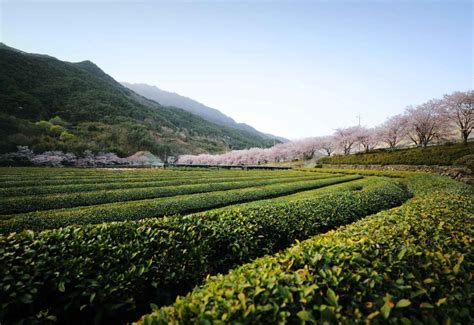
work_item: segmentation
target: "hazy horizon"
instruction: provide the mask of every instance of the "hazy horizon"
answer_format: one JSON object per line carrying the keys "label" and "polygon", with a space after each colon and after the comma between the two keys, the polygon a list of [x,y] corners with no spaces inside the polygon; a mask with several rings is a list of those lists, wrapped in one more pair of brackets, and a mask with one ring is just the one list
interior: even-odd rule
{"label": "hazy horizon", "polygon": [[384,121],[386,117],[402,112],[407,105],[415,105],[453,91],[473,89],[473,5],[469,0],[438,3],[421,1],[413,3],[401,2],[259,2],[124,2],[92,1],[84,2],[0,1],[0,41],[23,51],[50,55],[71,62],[91,60],[118,81],[147,84],[191,98],[205,105],[219,110],[239,122],[246,123],[261,131],[292,139],[329,134],[336,128],[358,124],[357,115],[362,115],[362,125],[373,126]]}

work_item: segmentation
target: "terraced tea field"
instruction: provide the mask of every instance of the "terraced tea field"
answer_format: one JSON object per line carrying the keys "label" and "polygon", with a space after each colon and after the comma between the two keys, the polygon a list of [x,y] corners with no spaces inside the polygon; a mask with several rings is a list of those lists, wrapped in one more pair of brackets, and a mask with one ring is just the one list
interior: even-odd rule
{"label": "terraced tea field", "polygon": [[348,322],[359,321],[412,323],[423,322],[472,322],[472,249],[473,191],[471,187],[446,178],[429,174],[325,170],[317,169],[275,171],[141,169],[135,170],[50,168],[0,168],[0,305],[0,323],[125,323],[139,320],[144,323],[211,323]]}

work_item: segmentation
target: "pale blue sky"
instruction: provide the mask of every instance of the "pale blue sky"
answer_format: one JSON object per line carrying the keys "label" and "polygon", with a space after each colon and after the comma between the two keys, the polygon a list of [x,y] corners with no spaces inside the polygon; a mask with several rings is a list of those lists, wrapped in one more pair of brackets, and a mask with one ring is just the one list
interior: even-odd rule
{"label": "pale blue sky", "polygon": [[0,1],[0,41],[28,52],[44,53],[69,61],[91,60],[117,80],[148,83],[192,98],[220,110],[240,122],[245,122],[263,131],[291,138],[330,134],[335,128],[357,124],[357,114],[362,114],[362,124],[372,126],[382,122],[388,116],[402,112],[405,106],[420,103],[448,92],[473,88],[473,6],[471,1],[418,2],[396,1],[231,1],[119,1]]}

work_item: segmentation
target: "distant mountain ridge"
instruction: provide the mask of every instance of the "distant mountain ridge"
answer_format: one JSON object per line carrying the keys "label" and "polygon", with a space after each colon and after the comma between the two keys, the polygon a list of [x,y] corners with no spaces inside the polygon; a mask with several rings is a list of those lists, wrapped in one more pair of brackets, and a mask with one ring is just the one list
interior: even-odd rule
{"label": "distant mountain ridge", "polygon": [[0,43],[0,153],[15,151],[17,146],[28,146],[36,152],[58,150],[79,153],[89,150],[96,152],[105,151],[114,152],[121,156],[128,156],[138,151],[149,151],[162,158],[172,155],[186,154],[215,153],[236,149],[255,147],[267,147],[273,145],[273,141],[253,133],[224,126],[210,122],[196,115],[179,108],[161,105],[155,101],[146,98],[123,86],[92,62],[88,60],[76,63],[66,62],[47,55],[27,53]]}
{"label": "distant mountain ridge", "polygon": [[203,118],[208,121],[221,125],[236,129],[243,130],[268,139],[275,139],[281,142],[287,142],[288,139],[270,134],[261,132],[249,125],[244,123],[238,123],[232,118],[224,114],[218,110],[207,106],[193,99],[176,93],[163,90],[155,86],[142,83],[135,83],[121,82],[121,84],[139,94],[149,99],[156,101],[162,105],[167,106],[178,107]]}

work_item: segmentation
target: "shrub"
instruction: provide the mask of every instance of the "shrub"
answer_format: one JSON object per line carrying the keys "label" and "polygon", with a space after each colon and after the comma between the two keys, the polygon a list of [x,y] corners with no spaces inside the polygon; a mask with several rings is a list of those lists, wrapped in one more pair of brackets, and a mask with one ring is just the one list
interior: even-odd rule
{"label": "shrub", "polygon": [[[202,193],[244,188],[274,184],[282,184],[308,180],[312,177],[304,176],[299,177],[283,178],[261,179],[249,181],[245,180],[241,181],[217,183],[206,183],[178,186],[174,185],[166,187],[154,187],[125,189],[90,191],[91,192],[64,193],[41,195],[24,196],[5,198],[0,198],[0,214],[6,214],[23,213],[33,211],[66,208],[81,206],[87,206],[115,202],[121,202],[156,198],[197,193]],[[317,175],[314,179],[320,179]]]}
{"label": "shrub", "polygon": [[[95,179],[92,183],[77,183],[76,178],[65,184],[54,185],[28,186],[12,186],[16,183],[9,183],[10,187],[0,188],[0,197],[6,197],[63,193],[86,192],[104,190],[108,190],[155,187],[188,185],[205,183],[206,184],[231,182],[240,181],[262,181],[276,178],[283,181],[289,178],[299,178],[305,174],[295,175],[277,175],[273,176],[257,175],[250,174],[249,176],[240,176],[236,175],[228,176],[218,176],[211,178],[186,176],[177,178],[161,177],[158,178],[150,176],[143,178],[132,178],[128,177]],[[334,177],[334,174],[313,174],[315,175],[306,179],[318,179]],[[63,176],[62,180],[66,179]]]}
{"label": "shrub", "polygon": [[[280,176],[284,177],[297,176],[302,176],[300,172],[276,172],[268,173],[243,171],[245,172],[229,171],[221,171],[214,173],[209,177],[209,171],[196,171],[192,172],[184,171],[177,172],[174,170],[171,171],[158,169],[156,172],[154,169],[149,169],[134,171],[110,171],[106,172],[102,169],[89,169],[85,170],[85,174],[67,173],[67,168],[65,173],[59,173],[60,169],[49,169],[31,168],[41,173],[37,175],[26,176],[24,168],[3,169],[8,172],[9,176],[2,183],[3,188],[30,186],[60,185],[83,184],[95,184],[105,182],[109,183],[114,182],[140,182],[156,180],[189,179],[201,180],[204,178],[235,177],[261,176],[259,177],[270,176],[275,177]],[[13,171],[18,169],[22,170],[18,173],[13,173]]]}
{"label": "shrub", "polygon": [[409,192],[392,181],[377,182],[363,191],[324,194],[316,198],[271,204],[267,201],[258,206],[205,212],[190,216],[143,220],[138,222],[117,222],[83,226],[74,226],[37,233],[27,231],[0,237],[0,288],[4,288],[0,300],[2,306],[0,321],[7,323],[20,321],[41,322],[47,317],[63,323],[89,323],[94,320],[111,323],[132,319],[148,310],[150,302],[159,305],[171,302],[177,294],[185,292],[204,279],[207,274],[221,272],[259,256],[272,253],[288,246],[293,242],[353,221],[371,213],[400,204],[409,197]]}
{"label": "shrub", "polygon": [[472,173],[473,171],[474,173],[474,154],[470,154],[465,156],[464,156],[456,160],[456,165],[458,165],[466,167],[470,169]]}
{"label": "shrub", "polygon": [[27,229],[36,230],[50,229],[75,224],[85,224],[115,221],[136,220],[167,215],[196,212],[237,203],[245,202],[291,194],[301,191],[313,189],[356,179],[361,176],[347,176],[338,178],[308,180],[285,184],[274,184],[265,186],[207,193],[201,193],[161,198],[147,199],[135,201],[110,203],[97,205],[54,210],[38,211],[14,215],[0,215],[0,233],[5,233]]}
{"label": "shrub", "polygon": [[276,255],[262,258],[234,270],[227,274],[210,278],[203,287],[198,288],[184,298],[178,298],[173,306],[165,307],[143,317],[138,324],[210,323],[214,322],[231,323],[351,323],[374,322],[410,324],[472,323],[472,293],[474,289],[471,271],[473,267],[472,250],[472,229],[465,225],[472,225],[474,220],[472,196],[462,196],[446,192],[433,192],[416,198],[398,208],[377,214],[353,224],[313,238]]}
{"label": "shrub", "polygon": [[456,160],[463,156],[474,154],[474,142],[465,145],[463,144],[448,145],[432,146],[425,148],[413,148],[393,150],[394,151],[380,150],[375,152],[351,154],[352,155],[336,155],[332,157],[325,157],[319,160],[320,163],[331,164],[377,165],[393,165],[397,164],[416,165],[443,165],[448,166],[454,164]]}

